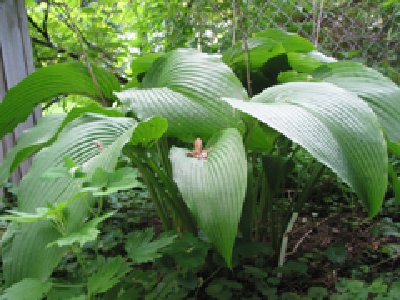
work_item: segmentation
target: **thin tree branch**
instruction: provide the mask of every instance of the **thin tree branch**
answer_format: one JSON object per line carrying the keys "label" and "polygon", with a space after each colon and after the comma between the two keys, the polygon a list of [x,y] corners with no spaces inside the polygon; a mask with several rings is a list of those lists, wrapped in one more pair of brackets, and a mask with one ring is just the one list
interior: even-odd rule
{"label": "thin tree branch", "polygon": [[33,20],[31,16],[28,15],[28,20],[29,22],[37,31],[39,33],[47,40],[45,41],[50,41],[48,34]]}
{"label": "thin tree branch", "polygon": [[44,13],[44,16],[42,24],[43,31],[45,32],[48,41],[49,40],[50,40],[48,32],[48,19],[50,7],[50,0],[46,0],[47,6],[47,7]]}
{"label": "thin tree branch", "polygon": [[82,54],[86,61],[88,71],[99,95],[103,105],[107,107],[107,103],[102,92],[100,88],[100,86],[95,75],[87,53],[83,44],[84,43],[81,35],[78,28],[72,19],[69,6],[64,2],[62,2],[62,6],[67,17],[69,21],[73,31],[74,31],[78,38],[78,41],[80,45],[82,50]]}
{"label": "thin tree branch", "polygon": [[58,53],[64,53],[70,57],[76,60],[79,60],[80,55],[78,53],[70,52],[66,49],[58,46],[49,41],[44,41],[34,37],[31,38],[33,43],[37,44],[50,48],[54,50]]}

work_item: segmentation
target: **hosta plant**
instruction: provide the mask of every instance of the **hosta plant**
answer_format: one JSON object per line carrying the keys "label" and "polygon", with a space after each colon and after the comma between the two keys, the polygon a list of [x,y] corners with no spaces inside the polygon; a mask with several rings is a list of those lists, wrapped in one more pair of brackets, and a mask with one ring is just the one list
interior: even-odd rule
{"label": "hosta plant", "polygon": [[[16,222],[10,225],[3,240],[3,267],[7,286],[30,278],[46,280],[69,249],[64,237],[80,230],[89,216],[96,201],[115,190],[131,187],[129,180],[137,180],[128,173],[138,171],[153,201],[165,229],[175,229],[180,233],[201,231],[225,260],[227,266],[232,266],[232,252],[237,236],[250,240],[272,240],[277,250],[290,217],[300,211],[324,168],[334,173],[356,193],[371,218],[379,212],[387,187],[388,162],[387,143],[395,150],[399,142],[400,88],[376,71],[355,63],[337,62],[315,51],[311,43],[297,36],[270,29],[248,40],[249,53],[245,53],[240,45],[235,45],[220,57],[188,49],[180,49],[152,57],[153,63],[146,66],[130,85],[135,87],[121,90],[116,80],[99,68],[93,69],[99,85],[95,85],[85,67],[77,63],[54,65],[35,72],[9,91],[0,105],[0,138],[9,132],[30,113],[34,106],[61,94],[82,94],[120,104],[115,108],[107,108],[96,105],[73,109],[68,114],[44,117],[36,126],[22,135],[14,150],[10,152],[0,167],[0,179],[3,184],[20,162],[36,152],[32,167],[17,189],[18,211],[6,218],[15,220],[36,214],[41,218],[39,222],[30,223]],[[279,206],[294,168],[294,158],[299,150],[310,156],[310,175],[299,186],[290,206]],[[121,153],[135,169],[125,169],[121,187],[110,176],[114,171]],[[54,227],[54,222],[41,208],[58,209],[62,204],[63,232]],[[64,176],[66,167],[76,176]],[[248,95],[249,82],[256,96]]]}

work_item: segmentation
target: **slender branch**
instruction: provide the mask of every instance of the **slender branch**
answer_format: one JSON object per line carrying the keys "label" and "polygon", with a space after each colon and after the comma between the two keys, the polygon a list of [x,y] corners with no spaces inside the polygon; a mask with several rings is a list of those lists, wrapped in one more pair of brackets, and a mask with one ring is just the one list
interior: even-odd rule
{"label": "slender branch", "polygon": [[83,40],[79,30],[77,26],[73,21],[71,15],[69,6],[64,2],[62,2],[62,6],[67,17],[72,27],[72,29],[75,33],[77,35],[78,41],[81,47],[82,52],[82,56],[83,56],[86,62],[88,70],[96,89],[104,106],[107,106],[107,103],[100,88],[100,86],[95,75],[87,53],[83,44]]}
{"label": "slender branch", "polygon": [[52,49],[56,51],[58,52],[56,53],[64,53],[76,60],[78,60],[80,56],[79,55],[78,53],[70,52],[68,52],[68,50],[62,47],[60,47],[56,45],[49,41],[44,41],[34,37],[31,37],[33,43],[38,44]]}
{"label": "slender branch", "polygon": [[[32,37],[31,39],[33,43],[41,45],[54,50],[58,53],[64,53],[75,60],[79,60],[80,58],[80,54],[75,52],[70,52],[65,48],[58,46],[50,41],[46,41],[39,39],[35,37]],[[119,74],[112,70],[110,71],[116,76],[120,83],[125,84],[129,81],[123,76]],[[38,60],[45,60],[47,59],[40,58],[39,56]],[[53,57],[55,58],[48,58],[51,59],[55,59],[58,57]]]}
{"label": "slender branch", "polygon": [[48,28],[48,19],[50,7],[50,0],[46,0],[47,7],[44,13],[44,16],[42,24],[43,31],[45,32],[48,41],[50,38],[49,39]]}
{"label": "slender branch", "polygon": [[50,42],[49,36],[48,35],[44,29],[39,26],[32,18],[32,17],[28,15],[28,22],[43,36],[46,40],[46,41]]}

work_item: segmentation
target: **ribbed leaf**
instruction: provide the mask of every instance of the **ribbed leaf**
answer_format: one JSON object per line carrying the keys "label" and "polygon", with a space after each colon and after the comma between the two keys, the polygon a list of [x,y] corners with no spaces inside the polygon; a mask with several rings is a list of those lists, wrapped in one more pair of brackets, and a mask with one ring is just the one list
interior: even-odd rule
{"label": "ribbed leaf", "polygon": [[[96,168],[100,167],[108,171],[112,171],[116,163],[122,147],[130,140],[136,124],[134,120],[126,118],[113,118],[100,115],[88,114],[67,125],[53,145],[40,151],[34,160],[31,169],[23,179],[18,189],[18,210],[25,212],[34,212],[37,207],[46,207],[48,202],[53,203],[69,199],[80,190],[80,182],[67,177],[49,180],[45,180],[40,176],[50,168],[64,165],[64,157],[69,157],[87,173],[90,178]],[[60,248],[46,248],[46,245],[60,237],[49,222],[42,222],[27,225],[23,224],[19,227],[11,226],[3,243],[3,261],[4,275],[7,285],[16,282],[26,277],[44,279],[49,276],[67,249]],[[75,232],[82,223],[87,214],[88,204],[87,199],[80,199],[69,206],[69,215],[67,227],[69,232]],[[100,142],[102,147],[97,146]]]}
{"label": "ribbed leaf", "polygon": [[0,296],[0,300],[38,300],[43,299],[43,296],[48,293],[52,286],[51,282],[43,282],[39,280],[32,278],[25,278],[4,291],[4,295]]}
{"label": "ribbed leaf", "polygon": [[240,127],[241,122],[239,118],[221,98],[228,96],[246,98],[246,94],[241,84],[230,69],[215,56],[201,53],[197,51],[188,49],[182,49],[173,51],[158,59],[147,73],[142,83],[143,89],[139,90],[133,89],[117,93],[118,98],[122,101],[125,107],[134,111],[140,119],[146,119],[155,115],[159,115],[167,119],[169,125],[168,134],[185,140],[191,140],[198,136],[208,138],[215,132],[221,129],[229,127]]}
{"label": "ribbed leaf", "polygon": [[68,124],[85,113],[89,112],[101,114],[113,117],[121,117],[124,115],[117,110],[105,108],[96,103],[93,103],[86,106],[73,108],[67,115],[63,114],[57,114],[46,116],[41,118],[36,126],[25,131],[20,137],[17,142],[17,145],[8,153],[6,157],[0,165],[0,185],[5,182],[16,168],[26,159],[44,147],[51,145],[56,140],[58,135],[65,127]]}
{"label": "ribbed leaf", "polygon": [[56,115],[51,115],[41,118],[36,126],[25,131],[20,137],[16,146],[11,150],[0,164],[0,185],[4,184],[18,165],[32,154],[37,151],[54,135],[66,116],[65,114],[54,114]]}
{"label": "ribbed leaf", "polygon": [[281,29],[271,28],[264,31],[258,32],[254,35],[257,37],[263,37],[271,39],[281,43],[286,51],[287,52],[309,52],[314,50],[315,48],[312,43],[308,40],[294,33],[287,32]]}
{"label": "ribbed leaf", "polygon": [[249,102],[226,99],[233,107],[249,114],[280,132],[309,151],[314,157],[334,171],[338,176],[355,190],[368,209],[370,216],[374,216],[381,206],[387,183],[387,155],[386,144],[376,116],[366,103],[353,94],[332,84],[326,83],[299,83],[295,82],[270,88],[255,97]]}
{"label": "ribbed leaf", "polygon": [[[285,49],[281,43],[272,39],[265,37],[257,37],[253,38],[249,38],[247,42],[250,55],[249,64],[250,62],[251,69],[258,69],[266,62],[270,59],[277,56],[285,53]],[[234,70],[240,69],[244,69],[246,65],[245,58],[245,54],[243,48],[242,41],[240,41],[223,53],[223,61],[230,66],[234,66]]]}
{"label": "ribbed leaf", "polygon": [[[86,66],[81,63],[62,63],[39,69],[24,79],[18,84],[9,90],[0,105],[0,139],[7,133],[11,132],[18,124],[26,119],[32,111],[36,105],[47,101],[56,96],[64,94],[79,94],[99,98],[99,92]],[[111,74],[102,69],[93,66],[93,72],[96,78],[103,97],[107,99],[114,99],[112,92],[119,89],[119,84],[116,78]]]}
{"label": "ribbed leaf", "polygon": [[389,139],[400,144],[400,88],[389,79],[378,72],[359,63],[351,62],[338,62],[329,64],[316,70],[313,76],[317,79],[333,83],[356,94],[367,102],[376,114],[385,131]]}
{"label": "ribbed leaf", "polygon": [[170,152],[170,158],[172,162],[173,177],[189,209],[197,220],[200,227],[207,235],[224,258],[229,266],[231,266],[232,251],[242,210],[247,181],[247,167],[246,158],[241,136],[236,129],[226,129],[210,141],[210,152],[207,159],[187,157],[188,149],[172,148]]}

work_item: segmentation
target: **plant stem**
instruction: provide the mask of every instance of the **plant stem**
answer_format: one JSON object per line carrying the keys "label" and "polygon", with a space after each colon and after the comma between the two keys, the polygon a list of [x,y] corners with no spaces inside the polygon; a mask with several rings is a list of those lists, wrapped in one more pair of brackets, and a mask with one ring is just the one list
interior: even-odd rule
{"label": "plant stem", "polygon": [[75,255],[77,258],[77,260],[82,269],[83,273],[85,276],[86,277],[88,276],[88,272],[86,268],[86,266],[83,259],[81,255],[81,248],[80,248],[75,244],[71,246],[72,251]]}
{"label": "plant stem", "polygon": [[[181,224],[176,224],[178,226],[183,226],[183,229],[187,230],[193,233],[196,231],[196,226],[191,214],[179,193],[179,191],[176,185],[168,175],[152,160],[148,158],[145,158],[145,161],[152,171],[157,175],[164,185],[164,187],[156,187],[159,191],[159,192],[167,202],[171,209],[175,215],[175,223],[178,221]],[[164,190],[166,189],[168,193]]]}
{"label": "plant stem", "polygon": [[162,203],[156,190],[156,187],[158,183],[156,181],[148,170],[146,166],[132,153],[130,157],[131,157],[132,161],[134,162],[141,173],[144,181],[146,185],[148,188],[149,193],[156,205],[156,209],[159,216],[162,222],[164,229],[167,230],[171,229],[171,225],[169,219],[166,214],[167,213],[165,208]]}
{"label": "plant stem", "polygon": [[[287,226],[286,230],[283,235],[281,246],[280,254],[279,256],[278,265],[279,267],[283,266],[283,265],[285,261],[287,248],[288,240],[288,235],[292,230],[295,222],[296,222],[298,216],[298,212],[294,212]],[[278,275],[278,277],[279,279],[282,275],[280,272]]]}
{"label": "plant stem", "polygon": [[315,161],[313,166],[313,170],[311,175],[304,188],[302,192],[298,198],[295,205],[294,206],[294,210],[292,211],[298,212],[301,210],[307,200],[310,196],[313,188],[320,177],[324,169],[324,165],[320,164],[320,163]]}

